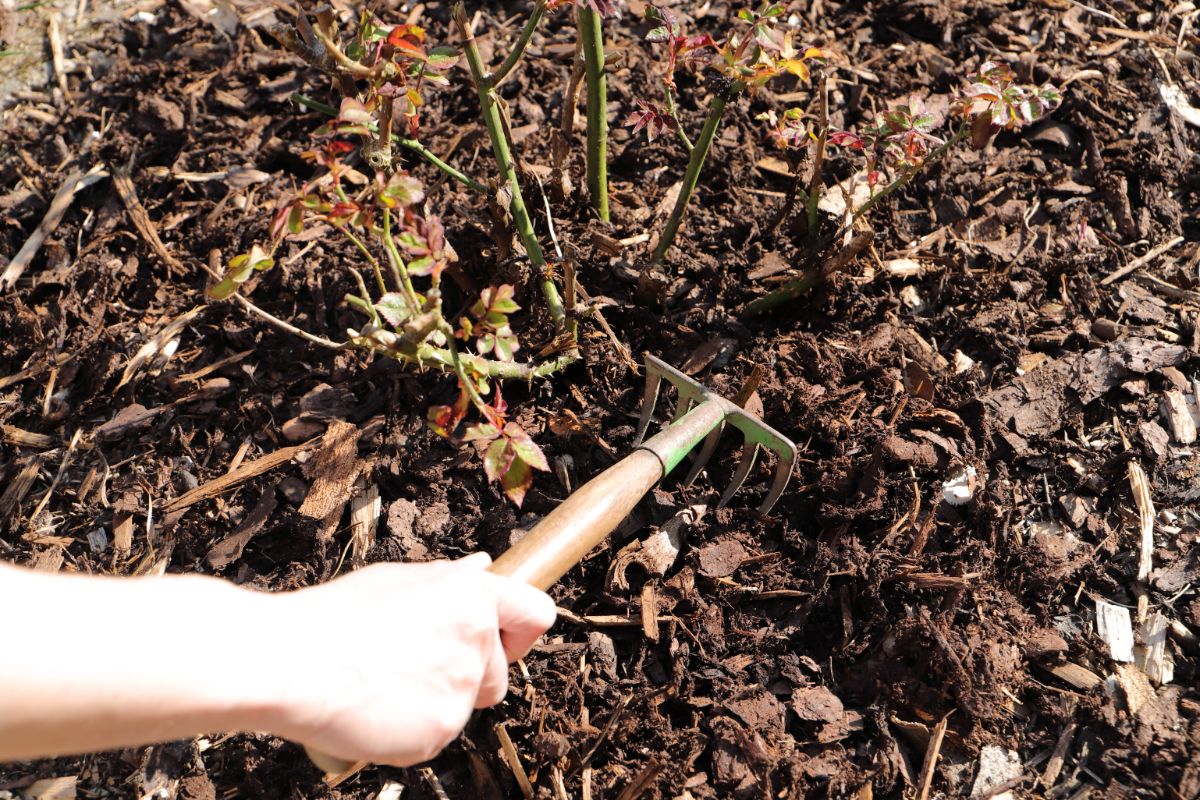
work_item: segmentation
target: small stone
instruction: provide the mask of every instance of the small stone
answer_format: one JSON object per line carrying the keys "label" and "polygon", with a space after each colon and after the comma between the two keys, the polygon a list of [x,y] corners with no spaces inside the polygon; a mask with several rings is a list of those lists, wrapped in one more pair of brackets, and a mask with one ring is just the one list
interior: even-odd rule
{"label": "small stone", "polygon": [[744,547],[734,539],[726,539],[706,546],[699,552],[699,561],[700,571],[707,576],[715,578],[726,577],[734,573],[748,555]]}
{"label": "small stone", "polygon": [[308,485],[302,480],[294,476],[291,476],[282,480],[277,487],[277,491],[282,499],[294,506],[299,506],[304,500],[308,492]]}
{"label": "small stone", "polygon": [[322,433],[326,426],[324,422],[304,417],[297,417],[289,420],[283,424],[280,431],[285,440],[293,443],[306,441]]}

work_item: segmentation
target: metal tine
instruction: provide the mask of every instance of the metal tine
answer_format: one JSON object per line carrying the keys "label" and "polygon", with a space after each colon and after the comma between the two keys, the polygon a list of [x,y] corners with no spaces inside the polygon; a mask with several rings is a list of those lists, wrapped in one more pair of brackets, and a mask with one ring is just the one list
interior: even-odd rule
{"label": "metal tine", "polygon": [[701,471],[711,458],[724,431],[725,425],[723,421],[718,427],[708,434],[701,449],[695,457],[692,465],[682,484],[683,487],[689,487],[695,480]]}
{"label": "metal tine", "polygon": [[693,398],[685,395],[684,391],[680,391],[678,400],[672,422],[676,422],[688,413],[687,412],[693,407]]}
{"label": "metal tine", "polygon": [[722,495],[718,503],[718,508],[723,508],[740,488],[753,468],[758,449],[758,444],[747,441],[745,445],[746,449],[731,480],[730,484]]}
{"label": "metal tine", "polygon": [[777,457],[776,469],[771,488],[758,510],[761,515],[769,513],[786,488],[792,473],[796,456],[795,451],[783,452],[775,450]]}
{"label": "metal tine", "polygon": [[662,374],[652,369],[647,369],[646,383],[639,420],[634,443],[636,447],[642,443],[651,421],[657,401],[659,389],[662,379]]}

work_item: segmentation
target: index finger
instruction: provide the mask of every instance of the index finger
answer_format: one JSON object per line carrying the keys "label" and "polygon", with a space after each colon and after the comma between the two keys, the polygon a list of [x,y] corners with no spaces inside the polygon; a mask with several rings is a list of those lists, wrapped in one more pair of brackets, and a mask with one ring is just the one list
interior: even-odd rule
{"label": "index finger", "polygon": [[492,576],[496,586],[497,609],[501,638],[507,660],[511,663],[524,656],[542,634],[552,626],[557,616],[556,607],[549,595],[529,585],[514,579],[500,576]]}

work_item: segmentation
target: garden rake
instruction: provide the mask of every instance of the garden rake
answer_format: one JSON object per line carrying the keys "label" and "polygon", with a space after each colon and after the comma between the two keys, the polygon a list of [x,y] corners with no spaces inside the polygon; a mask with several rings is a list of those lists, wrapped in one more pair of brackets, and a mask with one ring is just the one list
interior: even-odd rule
{"label": "garden rake", "polygon": [[[788,484],[796,457],[796,447],[789,439],[740,406],[724,398],[659,359],[646,354],[647,380],[633,452],[575,491],[488,568],[494,573],[516,578],[545,591],[612,532],[650,489],[682,462],[699,444],[700,448],[684,481],[685,486],[693,482],[715,451],[726,425],[739,429],[744,438],[743,454],[729,485],[720,498],[718,507],[724,506],[750,475],[760,446],[776,453],[777,461],[772,482],[758,510],[764,515],[774,506]],[[678,399],[673,422],[649,440],[643,441],[652,419],[663,378],[677,389]],[[309,750],[313,763],[330,773],[340,773],[359,766]]]}

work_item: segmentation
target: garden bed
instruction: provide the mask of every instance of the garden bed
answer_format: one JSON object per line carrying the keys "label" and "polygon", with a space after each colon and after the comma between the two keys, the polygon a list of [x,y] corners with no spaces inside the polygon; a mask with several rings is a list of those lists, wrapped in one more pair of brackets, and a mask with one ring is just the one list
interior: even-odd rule
{"label": "garden bed", "polygon": [[[650,351],[731,397],[757,369],[764,419],[801,446],[792,486],[766,519],[753,512],[771,474],[763,465],[726,509],[714,505],[739,455],[724,449],[692,489],[666,480],[606,545],[551,591],[565,613],[513,678],[509,700],[479,715],[428,770],[367,769],[330,788],[295,744],[249,734],[0,768],[0,792],[47,778],[74,779],[77,796],[370,798],[397,781],[409,797],[521,797],[520,772],[540,796],[581,798],[980,795],[1200,797],[1200,598],[1200,454],[1186,429],[1200,390],[1200,230],[1196,222],[1199,99],[1192,4],[1036,2],[792,2],[803,38],[835,53],[829,122],[848,129],[911,91],[945,99],[986,59],[1007,59],[1024,81],[1056,83],[1066,98],[1050,118],[978,150],[959,148],[865,217],[874,242],[836,275],[768,315],[744,318],[744,305],[788,281],[809,255],[792,222],[769,230],[792,180],[757,114],[784,106],[787,85],[736,100],[659,283],[638,279],[688,157],[671,135],[649,143],[620,126],[641,99],[659,91],[640,1],[605,23],[610,56],[612,227],[592,219],[583,183],[583,115],[567,163],[573,191],[552,205],[555,231],[600,315],[581,320],[581,359],[544,381],[505,384],[510,411],[549,458],[519,510],[486,478],[473,451],[429,432],[426,407],[454,401],[454,379],[355,351],[331,352],[261,322],[236,303],[206,301],[207,269],[265,239],[275,207],[314,171],[301,157],[321,116],[292,103],[293,92],[324,98],[328,85],[265,32],[287,10],[193,1],[134,5],[83,51],[64,22],[67,97],[55,83],[11,97],[0,134],[0,256],[14,259],[59,197],[65,210],[0,306],[0,557],[39,568],[121,575],[196,571],[275,591],[321,582],[363,560],[419,560],[505,550],[514,535],[630,449],[642,386],[637,354]],[[546,309],[520,250],[498,257],[497,240],[512,237],[482,196],[413,161],[460,257],[448,306],[470,302],[461,287],[513,283],[522,311],[512,316],[526,358],[553,344]],[[552,195],[552,137],[571,67],[575,26],[552,13],[501,92],[537,233],[552,251],[539,180]],[[318,336],[339,339],[363,321],[343,301],[354,248],[315,231],[281,247],[277,265],[242,290],[265,310]],[[423,112],[424,141],[432,151],[482,181],[495,169],[468,73],[457,67]],[[92,620],[80,609],[80,624],[111,626],[115,649],[203,648],[223,623],[199,613],[172,631],[140,631],[137,620]],[[529,9],[508,2],[479,12],[474,27],[485,55],[500,59]],[[621,549],[675,519],[682,551],[661,575]],[[446,3],[380,14],[426,25],[431,40],[457,45]],[[698,131],[711,88],[690,73],[679,76],[683,124]],[[354,525],[347,499],[377,488],[382,506],[373,544]],[[1097,632],[1096,614],[1124,626],[1124,607],[1141,648],[1131,663]],[[719,32],[736,9],[719,0],[689,24]],[[358,450],[349,464],[311,455],[335,439]],[[175,344],[138,363],[134,354],[154,339]]]}

